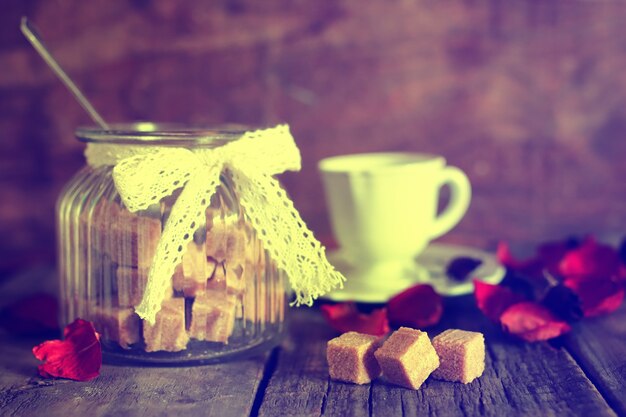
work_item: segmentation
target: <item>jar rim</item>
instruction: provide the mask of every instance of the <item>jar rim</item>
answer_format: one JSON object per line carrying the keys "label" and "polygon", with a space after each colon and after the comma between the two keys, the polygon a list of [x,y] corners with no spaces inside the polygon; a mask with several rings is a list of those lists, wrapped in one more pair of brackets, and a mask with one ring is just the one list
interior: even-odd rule
{"label": "jar rim", "polygon": [[134,145],[183,146],[187,145],[216,147],[238,139],[246,132],[259,128],[238,124],[228,124],[212,126],[200,126],[172,123],[161,123],[142,121],[142,122],[111,124],[109,130],[94,126],[80,126],[75,131],[75,135],[79,141],[93,143],[125,144]]}

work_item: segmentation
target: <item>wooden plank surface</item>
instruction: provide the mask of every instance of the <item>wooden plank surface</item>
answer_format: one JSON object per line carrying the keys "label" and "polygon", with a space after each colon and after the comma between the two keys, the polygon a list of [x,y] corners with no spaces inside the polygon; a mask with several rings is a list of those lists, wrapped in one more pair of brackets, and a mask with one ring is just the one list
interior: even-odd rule
{"label": "wooden plank surface", "polygon": [[325,342],[335,335],[323,321],[320,315],[311,315],[309,311],[302,309],[291,309],[290,336],[285,340],[279,354],[275,370],[270,377],[259,412],[259,416],[272,416],[276,415],[291,416],[311,416],[322,415],[322,411],[328,403],[327,399],[330,388],[328,381],[328,371],[325,356]]}
{"label": "wooden plank surface", "polygon": [[[52,416],[83,415],[95,416],[124,415],[231,416],[237,417],[251,414],[258,387],[262,380],[269,354],[243,361],[214,365],[190,367],[130,367],[103,365],[100,376],[89,382],[76,382],[64,380],[44,380],[37,375],[37,361],[31,353],[31,348],[42,341],[35,339],[17,339],[0,331],[0,415],[48,415]],[[55,293],[56,275],[51,268],[32,268],[12,277],[0,285],[0,309],[34,290]]]}
{"label": "wooden plank surface", "polygon": [[446,300],[446,313],[440,326],[430,332],[431,337],[446,328],[453,327],[484,332],[488,346],[485,374],[468,386],[429,379],[420,390],[414,391],[390,385],[381,379],[370,385],[358,386],[328,380],[325,358],[325,342],[335,336],[324,324],[320,317],[303,310],[294,312],[294,331],[288,341],[287,348],[280,352],[274,373],[270,377],[260,410],[260,416],[304,415],[309,416],[332,415],[375,416],[410,415],[453,416],[485,415],[490,416],[542,415],[549,416],[615,416],[613,411],[566,350],[553,348],[546,344],[526,344],[505,337],[475,309],[471,296]]}
{"label": "wooden plank surface", "polygon": [[175,368],[103,366],[100,376],[89,382],[78,382],[63,380],[44,380],[36,375],[37,362],[30,352],[36,341],[17,341],[4,336],[0,342],[0,415],[7,416],[147,416],[173,415],[178,416],[198,416],[237,417],[250,415],[256,392],[263,375],[266,356],[244,361],[215,365]]}
{"label": "wooden plank surface", "polygon": [[[127,367],[105,365],[100,376],[92,382],[53,381],[41,379],[36,374],[36,361],[29,352],[37,340],[16,340],[5,335],[0,337],[0,415],[85,415],[96,416],[119,415],[190,415],[241,416],[258,414],[262,416],[382,416],[419,415],[442,416],[527,416],[608,416],[625,415],[621,393],[625,388],[623,354],[624,308],[616,315],[578,325],[566,344],[573,357],[564,349],[555,349],[546,344],[525,344],[506,337],[476,311],[471,296],[446,300],[446,312],[441,324],[428,332],[432,337],[444,328],[454,327],[485,332],[488,347],[485,374],[473,383],[466,385],[429,379],[420,390],[415,391],[393,386],[380,379],[370,385],[358,386],[329,380],[325,358],[325,342],[335,336],[315,309],[292,309],[289,337],[274,354],[239,362],[187,368]],[[574,359],[582,364],[582,370]]]}
{"label": "wooden plank surface", "polygon": [[626,415],[626,304],[622,304],[621,309],[610,315],[586,320],[575,325],[573,331],[566,339],[566,346],[578,363],[608,402],[620,415]]}

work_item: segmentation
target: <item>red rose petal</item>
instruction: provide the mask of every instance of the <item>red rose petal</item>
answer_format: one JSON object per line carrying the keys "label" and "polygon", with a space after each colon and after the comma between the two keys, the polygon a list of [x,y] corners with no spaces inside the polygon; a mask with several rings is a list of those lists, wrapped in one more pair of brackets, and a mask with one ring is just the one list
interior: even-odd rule
{"label": "red rose petal", "polygon": [[616,278],[619,274],[620,264],[620,260],[618,252],[610,246],[597,243],[594,239],[586,239],[579,247],[568,252],[559,265],[559,271],[561,275],[569,279],[611,279]]}
{"label": "red rose petal", "polygon": [[505,331],[528,342],[543,341],[551,339],[559,336],[570,331],[571,327],[564,321],[559,320],[546,308],[534,302],[525,301],[514,304],[505,310],[500,317],[500,321]]}
{"label": "red rose petal", "polygon": [[516,272],[532,277],[542,277],[544,270],[548,270],[552,275],[556,275],[559,271],[559,264],[564,257],[572,248],[572,241],[570,240],[547,242],[539,246],[534,257],[522,260],[513,256],[508,245],[504,242],[500,242],[497,248],[496,255],[499,261],[506,267]]}
{"label": "red rose petal", "polygon": [[436,293],[431,285],[423,284],[419,284],[407,289],[390,299],[387,305],[389,322],[395,327],[404,326],[415,328],[424,328],[438,323],[441,318],[443,311],[442,297]]}
{"label": "red rose petal", "polygon": [[564,281],[564,285],[572,290],[577,295],[580,300],[584,317],[591,317],[610,313],[616,310],[621,304],[624,298],[625,292],[624,287],[617,283],[607,279],[587,279],[571,278]]}
{"label": "red rose petal", "polygon": [[510,289],[496,285],[489,284],[478,280],[474,280],[474,285],[475,289],[474,293],[477,303],[478,308],[482,311],[482,313],[494,322],[499,322],[501,314],[512,305],[525,299],[517,294],[513,293]]}
{"label": "red rose petal", "polygon": [[56,340],[46,341],[33,348],[33,353],[36,358],[45,362],[37,367],[42,377],[54,377],[65,378],[80,381],[88,381],[98,376],[102,361],[102,355],[99,337],[94,328],[92,323],[78,318],[64,329],[64,341]]}
{"label": "red rose petal", "polygon": [[387,317],[387,310],[384,308],[374,310],[369,314],[359,312],[355,303],[350,302],[331,305],[322,305],[321,310],[324,317],[333,329],[341,333],[352,331],[373,335],[381,336],[389,332],[389,323]]}
{"label": "red rose petal", "polygon": [[548,242],[540,245],[537,251],[537,255],[542,265],[542,269],[546,269],[553,276],[558,276],[559,270],[559,265],[568,252],[574,249],[571,240]]}

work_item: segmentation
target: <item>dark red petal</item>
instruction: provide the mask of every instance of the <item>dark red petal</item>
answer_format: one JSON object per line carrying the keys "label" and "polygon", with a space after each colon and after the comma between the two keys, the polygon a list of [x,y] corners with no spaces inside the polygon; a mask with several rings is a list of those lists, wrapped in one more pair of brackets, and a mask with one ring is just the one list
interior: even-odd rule
{"label": "dark red petal", "polygon": [[578,247],[580,244],[577,240],[571,239],[561,241],[547,242],[539,246],[537,250],[537,255],[541,263],[542,269],[545,269],[554,276],[559,276],[559,265],[568,252]]}
{"label": "dark red petal", "polygon": [[588,239],[577,248],[568,252],[559,265],[559,271],[561,275],[568,279],[611,279],[616,278],[619,272],[620,261],[618,252],[610,246],[597,243],[594,239]]}
{"label": "dark red petal", "polygon": [[562,283],[558,283],[557,285],[550,286],[540,303],[547,308],[558,317],[567,321],[573,321],[581,319],[584,315],[581,298],[572,289]]}
{"label": "dark red petal", "polygon": [[559,271],[559,265],[565,255],[574,248],[578,247],[579,243],[576,239],[571,238],[567,240],[547,242],[538,247],[536,253],[533,257],[527,259],[521,260],[513,256],[508,245],[502,242],[498,245],[496,254],[500,262],[506,267],[513,271],[530,277],[537,278],[542,277],[544,270],[547,270],[553,275],[557,276]]}
{"label": "dark red petal", "polygon": [[601,315],[610,313],[616,310],[622,303],[625,294],[624,287],[620,284],[607,279],[590,279],[584,280],[577,278],[572,278],[564,281],[564,285],[569,288],[579,297],[584,316],[589,317]]}
{"label": "dark red petal", "polygon": [[543,341],[551,339],[559,336],[570,331],[571,327],[564,321],[558,319],[546,308],[534,302],[525,301],[525,302],[516,303],[505,310],[500,317],[500,321],[505,331],[528,342]]}
{"label": "dark red petal", "polygon": [[102,353],[98,335],[90,322],[78,319],[65,328],[64,334],[65,340],[56,340],[46,341],[33,348],[33,353],[36,358],[45,362],[38,367],[40,375],[44,377],[54,377],[65,378],[80,381],[88,381],[98,376],[102,361]]}
{"label": "dark red petal", "polygon": [[332,328],[341,333],[352,331],[373,335],[381,336],[389,332],[389,323],[387,317],[387,310],[384,308],[374,310],[369,314],[359,312],[355,303],[350,302],[331,305],[322,305],[321,310],[324,317]]}
{"label": "dark red petal", "polygon": [[415,328],[424,328],[438,323],[441,318],[443,311],[443,305],[441,296],[435,292],[432,286],[425,284],[418,284],[398,294],[389,300],[387,305],[389,322],[395,327],[404,326]]}
{"label": "dark red petal", "polygon": [[33,295],[15,302],[4,309],[0,315],[0,324],[10,332],[14,334],[30,336],[37,335],[45,335],[58,332],[59,328],[58,319],[58,304],[56,298],[51,295],[42,293]]}
{"label": "dark red petal", "polygon": [[494,322],[498,322],[502,313],[512,305],[525,299],[521,296],[514,293],[507,288],[482,282],[478,280],[474,280],[474,285],[475,289],[474,293],[477,303],[478,308],[482,311],[482,313]]}

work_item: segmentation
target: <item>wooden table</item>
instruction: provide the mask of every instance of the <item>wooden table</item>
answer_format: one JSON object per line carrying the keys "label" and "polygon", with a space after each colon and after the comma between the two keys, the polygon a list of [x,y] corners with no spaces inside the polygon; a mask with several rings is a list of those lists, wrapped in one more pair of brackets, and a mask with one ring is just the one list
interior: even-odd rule
{"label": "wooden table", "polygon": [[37,363],[30,351],[37,340],[16,339],[7,335],[0,336],[0,416],[160,416],[164,415],[185,416],[320,416],[398,416],[402,415],[457,416],[487,415],[492,416],[626,416],[626,305],[612,315],[577,323],[560,348],[545,343],[525,344],[505,336],[478,312],[471,296],[446,299],[444,316],[440,325],[428,331],[432,336],[443,329],[453,327],[484,332],[487,343],[486,370],[482,377],[467,385],[429,380],[417,391],[397,387],[378,380],[369,385],[357,386],[329,380],[325,358],[325,342],[336,335],[327,326],[316,308],[291,309],[290,332],[280,347],[265,355],[238,362],[196,367],[172,368],[104,366],[99,377],[90,382],[41,379],[36,372]]}

